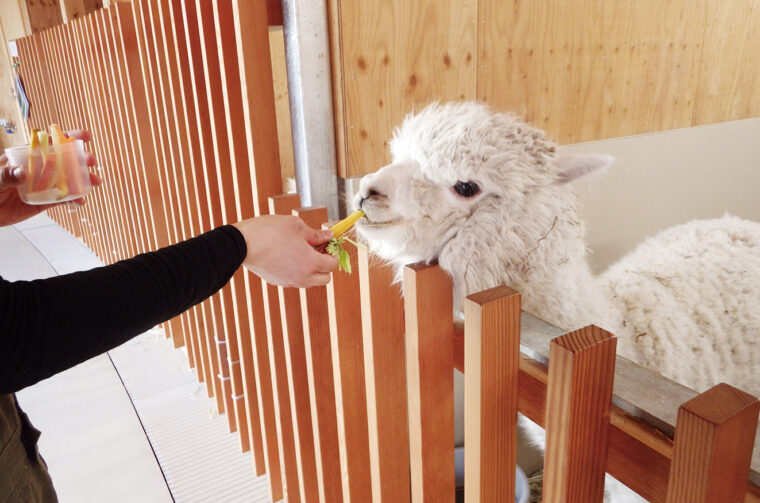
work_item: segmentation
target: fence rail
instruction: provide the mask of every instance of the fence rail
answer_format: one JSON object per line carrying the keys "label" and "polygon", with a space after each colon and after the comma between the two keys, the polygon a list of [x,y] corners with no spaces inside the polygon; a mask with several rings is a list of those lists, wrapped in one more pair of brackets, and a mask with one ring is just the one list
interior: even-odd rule
{"label": "fence rail", "polygon": [[[719,385],[698,396],[615,356],[615,336],[593,326],[566,334],[520,311],[520,295],[504,286],[469,296],[466,302],[464,328],[453,319],[451,280],[437,265],[414,264],[405,268],[403,287],[394,283],[394,272],[362,248],[350,250],[355,274],[335,273],[329,286],[302,290],[276,287],[241,269],[217,295],[163,325],[176,346],[186,345],[189,361],[245,451],[251,450],[253,471],[267,474],[272,500],[339,502],[454,501],[454,413],[453,368],[465,371],[465,501],[509,501],[515,490],[517,411],[547,428],[544,492],[545,501],[601,501],[605,469],[652,502],[760,501],[760,459],[752,457],[760,402],[729,385]],[[190,237],[223,224],[266,213],[295,214],[317,229],[328,219],[325,208],[302,208],[297,195],[282,195],[268,25],[281,19],[278,2],[209,0],[183,2],[138,0],[110,7],[18,41],[20,69],[32,107],[28,126],[42,129],[53,123],[92,131],[92,148],[106,183],[88,197],[87,206],[52,209],[53,218],[110,263]],[[653,403],[639,384],[645,379],[660,393]]]}

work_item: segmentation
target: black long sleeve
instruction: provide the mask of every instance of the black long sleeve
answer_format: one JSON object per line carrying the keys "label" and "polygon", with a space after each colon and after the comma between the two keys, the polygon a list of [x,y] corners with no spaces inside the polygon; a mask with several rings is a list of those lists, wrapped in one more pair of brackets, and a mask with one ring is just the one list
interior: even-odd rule
{"label": "black long sleeve", "polygon": [[232,226],[224,226],[187,241],[100,268],[41,280],[10,282],[0,279],[0,394],[15,392],[117,346],[157,324],[172,318],[218,291],[229,279],[241,264],[246,254],[246,244],[240,232]]}

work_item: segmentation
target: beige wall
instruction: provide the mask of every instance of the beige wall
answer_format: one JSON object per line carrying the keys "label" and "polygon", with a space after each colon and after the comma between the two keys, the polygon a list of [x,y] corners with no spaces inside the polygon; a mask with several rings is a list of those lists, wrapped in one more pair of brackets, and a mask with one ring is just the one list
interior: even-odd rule
{"label": "beige wall", "polygon": [[727,212],[760,222],[760,118],[755,118],[651,134],[591,142],[562,147],[565,153],[606,153],[616,157],[616,161],[606,174],[590,179],[576,181],[576,188],[583,204],[582,213],[587,226],[587,243],[592,252],[591,263],[598,272],[646,238],[667,227],[694,219],[719,217]]}

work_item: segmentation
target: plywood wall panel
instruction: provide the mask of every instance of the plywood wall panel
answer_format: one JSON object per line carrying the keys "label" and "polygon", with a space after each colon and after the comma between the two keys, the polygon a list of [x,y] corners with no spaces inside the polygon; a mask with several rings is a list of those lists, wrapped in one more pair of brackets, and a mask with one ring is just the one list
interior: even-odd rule
{"label": "plywood wall panel", "polygon": [[378,169],[388,157],[387,142],[393,129],[414,106],[435,99],[475,99],[475,73],[477,4],[475,0],[429,0],[414,2],[373,0],[360,2],[341,2],[336,12],[340,17],[340,60],[333,62],[341,70],[344,87],[341,97],[345,114],[338,122],[346,131],[343,158],[339,163],[341,176],[353,176]]}
{"label": "plywood wall panel", "polygon": [[414,106],[436,100],[477,99],[499,110],[514,111],[562,143],[574,143],[760,116],[760,65],[756,56],[760,41],[760,2],[754,0],[727,2],[672,0],[620,0],[612,2],[531,0],[459,2],[439,1],[405,2],[398,0],[356,2],[333,0],[329,2],[339,175],[346,178],[375,171],[389,160],[387,144],[393,129]]}

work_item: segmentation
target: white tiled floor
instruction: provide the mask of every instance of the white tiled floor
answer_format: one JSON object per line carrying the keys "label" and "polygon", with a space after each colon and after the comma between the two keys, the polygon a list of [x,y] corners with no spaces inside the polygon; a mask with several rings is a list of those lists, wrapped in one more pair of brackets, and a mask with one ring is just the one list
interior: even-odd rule
{"label": "white tiled floor", "polygon": [[[115,349],[17,393],[19,401],[37,428],[41,430],[40,449],[47,462],[61,502],[231,502],[236,501],[269,502],[266,477],[254,477],[250,453],[241,454],[237,437],[228,432],[226,419],[216,413],[214,405],[189,368],[183,351],[175,350],[160,330],[153,330]],[[0,276],[12,281],[38,279],[103,265],[89,250],[43,214],[16,226],[0,228]]]}

